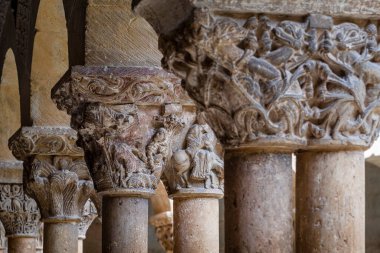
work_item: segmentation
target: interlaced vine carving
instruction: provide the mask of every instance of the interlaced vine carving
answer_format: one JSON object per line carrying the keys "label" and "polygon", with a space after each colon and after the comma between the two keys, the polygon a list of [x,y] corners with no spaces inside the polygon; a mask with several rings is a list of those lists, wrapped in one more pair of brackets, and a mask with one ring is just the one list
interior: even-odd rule
{"label": "interlaced vine carving", "polygon": [[22,184],[0,184],[0,219],[4,227],[7,236],[29,236],[36,237],[38,233],[38,229],[40,224],[40,213],[36,203],[34,200],[25,194],[23,189]]}
{"label": "interlaced vine carving", "polygon": [[184,85],[189,94],[200,106],[202,113],[221,141],[229,146],[243,145],[308,147],[315,148],[328,145],[332,148],[350,145],[359,148],[367,147],[372,143],[378,134],[380,123],[380,50],[378,42],[377,24],[368,21],[367,25],[337,21],[328,16],[318,15],[310,15],[304,19],[296,18],[290,20],[262,15],[253,15],[245,20],[229,17],[213,15],[207,8],[195,8],[190,20],[170,35],[162,35],[160,39],[160,47],[164,55],[164,66],[184,80]]}

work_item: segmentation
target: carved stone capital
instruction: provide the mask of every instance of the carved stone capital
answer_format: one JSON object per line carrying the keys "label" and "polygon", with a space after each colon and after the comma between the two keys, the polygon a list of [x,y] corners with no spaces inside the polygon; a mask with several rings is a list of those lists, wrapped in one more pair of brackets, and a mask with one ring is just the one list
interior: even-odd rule
{"label": "carved stone capital", "polygon": [[93,183],[83,158],[83,154],[80,149],[75,145],[76,139],[76,132],[68,128],[34,128],[23,128],[16,133],[9,141],[9,146],[16,157],[24,161],[24,184],[29,195],[36,200],[41,212],[41,215],[45,222],[79,221],[81,216],[82,210],[84,205],[94,191]]}
{"label": "carved stone capital", "polygon": [[166,253],[172,253],[174,244],[173,239],[173,213],[169,211],[167,212],[160,213],[151,217],[149,221],[151,225],[155,227],[155,232],[157,239],[162,247],[164,250],[165,248]]}
{"label": "carved stone capital", "polygon": [[111,68],[89,67],[74,67],[71,71],[52,91],[52,97],[60,109],[66,109],[72,117],[72,127],[78,131],[79,140],[78,144],[85,150],[85,158],[90,170],[97,191],[103,194],[151,194],[156,187],[162,173],[170,157],[173,147],[179,146],[180,142],[174,136],[181,135],[186,127],[186,123],[194,121],[195,116],[193,103],[181,89],[178,79],[164,71],[156,68]]}
{"label": "carved stone capital", "polygon": [[170,165],[165,171],[165,175],[169,188],[169,193],[174,197],[195,197],[199,196],[206,197],[223,197],[224,185],[224,163],[222,157],[217,153],[221,153],[221,149],[219,144],[219,150],[217,150],[217,139],[211,128],[206,124],[193,124],[188,131],[184,141],[184,147],[173,152]]}
{"label": "carved stone capital", "polygon": [[93,203],[91,199],[89,199],[84,206],[82,213],[81,220],[78,227],[78,239],[83,240],[86,238],[86,234],[88,229],[91,225],[92,223],[98,215],[97,212],[97,210],[94,203]]}
{"label": "carved stone capital", "polygon": [[38,233],[38,229],[40,225],[40,213],[36,203],[33,199],[26,195],[23,189],[23,184],[8,184],[0,183],[0,220],[4,227],[6,236],[9,237],[37,237]]}
{"label": "carved stone capital", "polygon": [[[378,22],[360,19],[348,22],[325,15],[307,15],[294,17],[273,15],[261,15],[254,12],[238,16],[238,12],[249,12],[249,9],[236,8],[235,13],[225,5],[206,1],[178,1],[178,13],[173,13],[171,17],[176,17],[179,12],[183,14],[174,27],[167,22],[172,18],[162,15],[163,8],[170,0],[153,1],[149,0],[142,0],[137,7],[138,12],[145,16],[161,35],[159,45],[164,55],[163,64],[165,68],[175,73],[184,80],[184,87],[196,102],[202,114],[227,149],[246,148],[286,150],[307,149],[339,150],[346,149],[367,149],[378,135],[380,126],[380,50],[378,38]],[[216,11],[210,10],[204,5],[211,5]],[[225,12],[219,10],[225,6]]]}

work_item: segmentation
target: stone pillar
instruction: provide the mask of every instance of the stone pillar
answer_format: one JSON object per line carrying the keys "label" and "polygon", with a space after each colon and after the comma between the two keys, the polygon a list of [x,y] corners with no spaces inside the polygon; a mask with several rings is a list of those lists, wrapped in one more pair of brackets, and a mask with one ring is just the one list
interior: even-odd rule
{"label": "stone pillar", "polygon": [[42,219],[44,223],[44,234],[43,238],[44,242],[44,253],[77,253],[78,249],[78,226],[83,208],[90,195],[94,193],[93,184],[86,165],[83,159],[83,155],[82,150],[75,145],[76,139],[76,132],[69,128],[29,127],[23,127],[10,139],[9,145],[15,157],[24,161],[24,185],[29,195],[35,199],[41,211]]}
{"label": "stone pillar", "polygon": [[226,252],[242,252],[245,247],[255,249],[259,252],[293,252],[294,231],[293,230],[293,211],[294,207],[293,192],[293,182],[292,159],[291,154],[287,153],[255,153],[227,152],[225,156],[226,168],[225,224],[226,238]]}
{"label": "stone pillar", "polygon": [[297,157],[297,186],[296,190],[297,204],[297,221],[296,225],[297,237],[297,252],[365,252],[365,218],[365,180],[364,155],[362,151],[318,152],[309,152],[301,152]]}
{"label": "stone pillar", "polygon": [[[91,225],[97,216],[98,217],[97,209],[95,205],[91,199],[89,199],[86,203],[83,209],[81,219],[78,228],[78,253],[83,253],[83,242],[86,238],[86,233],[88,229]],[[97,198],[96,194],[92,195],[95,196],[92,198]]]}
{"label": "stone pillar", "polygon": [[168,181],[170,193],[174,203],[174,252],[189,253],[202,252],[219,253],[219,206],[218,199],[223,198],[224,180],[224,164],[217,149],[217,141],[215,135],[209,126],[202,121],[198,121],[197,123],[193,124],[186,135],[183,147],[174,152],[171,161],[172,166],[164,172]]}
{"label": "stone pillar", "polygon": [[78,130],[79,138],[79,145],[85,150],[85,157],[97,190],[103,197],[103,216],[102,220],[103,252],[111,253],[128,252],[147,252],[148,199],[154,192],[160,179],[162,172],[171,156],[173,150],[181,144],[181,138],[175,137],[188,129],[188,125],[195,121],[194,105],[181,89],[177,78],[157,68],[129,67],[77,67],[72,68],[70,74],[58,84],[52,92],[52,96],[60,109],[66,109],[68,113],[72,115],[72,127]]}
{"label": "stone pillar", "polygon": [[[38,229],[40,225],[40,213],[35,201],[24,192],[22,182],[22,163],[17,161],[2,161],[0,164],[0,220],[4,227],[5,235],[8,239],[7,253],[35,253],[36,249],[36,238],[38,234]],[[2,244],[2,250],[4,250],[3,245]]]}
{"label": "stone pillar", "polygon": [[38,230],[38,235],[36,239],[36,253],[43,253],[43,230],[44,224],[43,226],[42,222]]}
{"label": "stone pillar", "polygon": [[6,253],[7,251],[7,239],[5,235],[5,231],[3,226],[0,222],[0,253]]}
{"label": "stone pillar", "polygon": [[[342,158],[345,151],[363,150],[369,147],[379,133],[380,111],[379,60],[377,22],[370,19],[380,10],[380,6],[373,3],[353,1],[329,1],[328,5],[295,2],[284,4],[274,0],[242,2],[238,4],[233,1],[141,0],[132,2],[136,12],[142,15],[153,27],[159,35],[159,48],[164,55],[163,66],[183,79],[184,87],[192,98],[196,100],[201,116],[209,123],[226,150],[226,252],[293,252],[292,206],[290,153],[302,149],[298,161],[301,165],[297,183],[298,202],[297,207],[297,225],[305,233],[297,236],[297,249],[301,252],[364,252],[363,232],[363,164],[357,153],[345,153],[348,161],[337,164]],[[356,190],[342,190],[349,181]],[[344,164],[349,171],[340,179]],[[341,16],[348,16],[352,22],[342,22]],[[349,216],[346,220],[337,218]],[[316,221],[306,225],[306,221]],[[328,160],[330,165],[323,166]]]}

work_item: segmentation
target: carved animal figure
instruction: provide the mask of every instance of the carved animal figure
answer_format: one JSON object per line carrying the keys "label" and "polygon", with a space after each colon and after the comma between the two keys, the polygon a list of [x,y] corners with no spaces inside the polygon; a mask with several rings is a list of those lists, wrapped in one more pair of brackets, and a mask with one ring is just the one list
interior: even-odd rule
{"label": "carved animal figure", "polygon": [[214,151],[215,137],[208,125],[199,125],[195,124],[189,131],[187,137],[187,146],[186,150],[178,150],[173,156],[173,165],[178,177],[178,183],[177,188],[185,187],[190,189],[192,186],[190,182],[204,181],[204,188],[222,188],[224,175],[223,170],[223,162]]}

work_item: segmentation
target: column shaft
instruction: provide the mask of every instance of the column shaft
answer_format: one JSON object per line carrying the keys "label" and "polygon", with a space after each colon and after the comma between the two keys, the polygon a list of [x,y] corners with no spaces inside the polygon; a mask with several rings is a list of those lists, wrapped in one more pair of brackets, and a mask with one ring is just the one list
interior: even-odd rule
{"label": "column shaft", "polygon": [[33,237],[8,237],[8,253],[35,253],[36,251],[36,239]]}
{"label": "column shaft", "polygon": [[293,175],[291,163],[291,154],[276,154],[264,153],[260,154],[252,153],[226,152],[225,159],[225,171],[226,175],[225,190],[225,221],[226,253],[245,252],[280,253],[294,253],[293,207],[294,199],[292,191],[293,191]]}
{"label": "column shaft", "polygon": [[83,253],[83,240],[82,239],[78,239],[78,253]]}
{"label": "column shaft", "polygon": [[323,253],[328,252],[363,253],[365,250],[365,229],[364,224],[365,206],[364,202],[365,196],[365,182],[364,157],[363,152],[355,151],[349,152],[308,152],[300,153],[297,157],[296,191],[297,237],[297,252]]}
{"label": "column shaft", "polygon": [[44,223],[44,244],[43,253],[78,253],[78,227],[76,223],[72,222],[68,222],[66,223]]}
{"label": "column shaft", "polygon": [[103,245],[102,243],[103,253],[144,253],[148,252],[148,199],[136,197],[116,197],[104,196],[103,199],[102,237]]}
{"label": "column shaft", "polygon": [[174,253],[197,253],[201,252],[214,253],[219,253],[219,206],[218,199],[212,198],[174,198]]}

